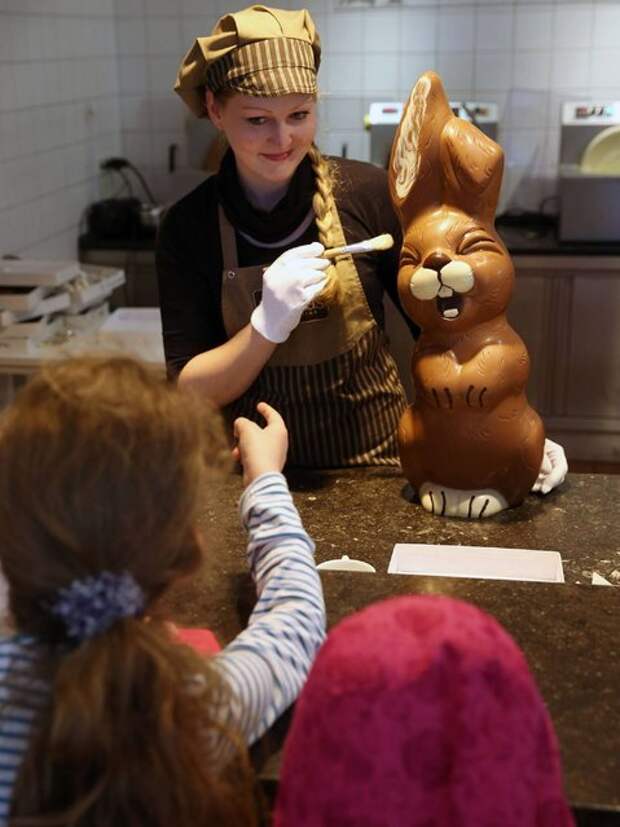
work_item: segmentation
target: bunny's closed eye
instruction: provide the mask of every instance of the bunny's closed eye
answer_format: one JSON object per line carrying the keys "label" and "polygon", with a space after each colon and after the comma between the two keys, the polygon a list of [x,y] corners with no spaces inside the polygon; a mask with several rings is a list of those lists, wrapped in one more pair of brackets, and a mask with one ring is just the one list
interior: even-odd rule
{"label": "bunny's closed eye", "polygon": [[486,251],[491,252],[501,252],[495,240],[490,236],[488,232],[481,228],[471,230],[465,233],[458,246],[457,251],[457,255],[467,255],[474,252]]}

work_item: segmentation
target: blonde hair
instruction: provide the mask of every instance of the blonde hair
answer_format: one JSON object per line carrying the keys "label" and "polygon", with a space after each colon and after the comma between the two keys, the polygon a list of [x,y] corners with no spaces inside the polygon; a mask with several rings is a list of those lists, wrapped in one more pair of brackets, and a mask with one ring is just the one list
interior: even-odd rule
{"label": "blonde hair", "polygon": [[[9,588],[9,606],[19,632],[34,636],[38,643],[32,680],[43,680],[51,689],[48,702],[38,713],[13,791],[10,824],[14,827],[108,827],[111,823],[155,827],[203,827],[216,823],[240,827],[257,824],[254,780],[242,737],[222,723],[220,711],[230,694],[214,664],[172,639],[158,600],[176,580],[195,571],[202,561],[202,543],[195,527],[214,466],[220,466],[226,449],[219,417],[192,395],[164,382],[161,377],[129,358],[84,358],[48,366],[20,392],[0,420],[0,557]],[[141,617],[124,617],[102,633],[71,647],[62,622],[48,611],[61,588],[102,571],[129,571],[144,594],[147,622]],[[228,748],[232,763],[220,768],[212,758],[210,734]],[[201,693],[188,691],[188,682],[201,678]]]}
{"label": "blonde hair", "polygon": [[[317,146],[313,144],[308,153],[314,171],[316,187],[312,202],[315,215],[315,221],[319,235],[319,240],[326,249],[337,246],[338,242],[335,236],[335,225],[336,207],[334,195],[335,177],[335,167],[321,153]],[[331,264],[326,271],[327,283],[319,298],[326,303],[335,303],[340,299],[341,289],[335,266]]]}

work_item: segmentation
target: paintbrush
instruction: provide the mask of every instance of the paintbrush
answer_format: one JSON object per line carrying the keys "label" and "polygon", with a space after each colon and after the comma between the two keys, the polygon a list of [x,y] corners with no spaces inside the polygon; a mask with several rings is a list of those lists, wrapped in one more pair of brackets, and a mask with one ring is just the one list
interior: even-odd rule
{"label": "paintbrush", "polygon": [[354,255],[359,253],[363,253],[381,251],[389,249],[393,246],[394,242],[393,238],[388,232],[370,239],[348,245],[328,249],[324,251],[321,257],[328,259],[347,254]]}

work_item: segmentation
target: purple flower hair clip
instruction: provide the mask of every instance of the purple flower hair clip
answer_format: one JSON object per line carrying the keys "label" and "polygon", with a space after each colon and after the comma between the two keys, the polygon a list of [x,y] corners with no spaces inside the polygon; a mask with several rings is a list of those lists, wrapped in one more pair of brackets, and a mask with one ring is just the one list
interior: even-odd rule
{"label": "purple flower hair clip", "polygon": [[66,628],[67,636],[79,642],[89,639],[105,632],[119,619],[138,616],[144,608],[145,598],[143,591],[130,572],[116,573],[105,571],[96,575],[74,580],[70,585],[58,591],[58,598],[50,607],[51,613],[62,620]]}

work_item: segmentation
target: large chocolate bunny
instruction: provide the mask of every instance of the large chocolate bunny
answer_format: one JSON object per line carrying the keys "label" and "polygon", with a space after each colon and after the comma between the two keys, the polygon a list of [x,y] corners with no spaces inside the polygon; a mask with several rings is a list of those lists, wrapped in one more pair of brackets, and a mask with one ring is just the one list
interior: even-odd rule
{"label": "large chocolate bunny", "polygon": [[525,393],[530,360],[524,343],[509,325],[505,313],[513,287],[514,271],[509,254],[495,231],[494,218],[502,176],[503,154],[500,147],[469,123],[453,115],[438,75],[428,71],[418,79],[407,103],[392,150],[389,173],[392,198],[400,216],[404,237],[397,284],[403,308],[422,330],[411,360],[416,400],[403,415],[399,428],[399,443],[403,472],[416,490],[424,508],[436,514],[473,519],[489,516],[523,501],[538,476],[543,454],[544,430],[540,418],[529,405]]}

